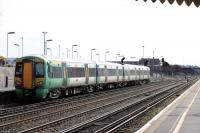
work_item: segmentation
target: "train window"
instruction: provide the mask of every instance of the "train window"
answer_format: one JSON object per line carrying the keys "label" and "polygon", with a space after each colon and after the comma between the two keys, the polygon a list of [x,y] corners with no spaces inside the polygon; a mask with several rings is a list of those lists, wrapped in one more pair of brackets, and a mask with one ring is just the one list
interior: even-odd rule
{"label": "train window", "polygon": [[76,72],[77,75],[75,76],[80,77],[85,77],[85,69],[83,68],[76,68],[77,74]]}
{"label": "train window", "polygon": [[124,70],[124,76],[128,76],[128,70]]}
{"label": "train window", "polygon": [[69,67],[67,68],[68,72],[68,77],[85,77],[85,69],[83,68],[79,68],[81,67],[77,68],[79,67]]}
{"label": "train window", "polygon": [[89,68],[89,77],[95,77],[96,75],[96,68]]}
{"label": "train window", "polygon": [[53,78],[53,70],[52,65],[51,67],[48,63],[48,76],[49,78]]}
{"label": "train window", "polygon": [[63,67],[55,67],[48,65],[48,77],[51,78],[63,78],[64,77],[64,73],[62,72],[64,72]]}
{"label": "train window", "polygon": [[108,75],[108,76],[112,76],[112,69],[107,69]]}
{"label": "train window", "polygon": [[41,62],[37,62],[35,66],[36,70],[35,68],[35,73],[36,77],[40,76],[44,76],[44,64]]}
{"label": "train window", "polygon": [[134,72],[134,70],[130,70],[130,74],[132,75],[136,74]]}
{"label": "train window", "polygon": [[117,73],[116,69],[110,69],[106,70],[108,71],[108,76],[116,76],[117,75],[116,71]]}
{"label": "train window", "polygon": [[123,71],[124,70],[120,69],[118,71],[119,76],[123,76]]}
{"label": "train window", "polygon": [[63,78],[63,71],[62,67],[53,67],[53,78]]}
{"label": "train window", "polygon": [[22,75],[22,63],[17,63],[16,66],[15,71],[15,75],[18,76]]}
{"label": "train window", "polygon": [[106,73],[106,72],[104,68],[98,68],[98,76],[107,76],[105,75]]}

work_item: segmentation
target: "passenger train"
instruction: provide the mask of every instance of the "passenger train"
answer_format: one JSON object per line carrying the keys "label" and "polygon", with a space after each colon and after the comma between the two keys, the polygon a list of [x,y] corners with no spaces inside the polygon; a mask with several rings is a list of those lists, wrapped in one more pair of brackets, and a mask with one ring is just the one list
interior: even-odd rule
{"label": "passenger train", "polygon": [[60,59],[56,59],[51,57],[47,57],[38,55],[31,55],[16,59],[15,74],[14,83],[17,96],[22,98],[29,97],[33,97],[37,99],[44,99],[48,98],[52,99],[57,98],[61,96],[61,94],[68,95],[96,91],[103,89],[107,89],[120,87],[137,84],[146,83],[150,82],[150,71],[149,67],[144,66],[132,65],[125,65],[114,63],[105,62],[83,61],[78,61],[67,59],[68,60]]}

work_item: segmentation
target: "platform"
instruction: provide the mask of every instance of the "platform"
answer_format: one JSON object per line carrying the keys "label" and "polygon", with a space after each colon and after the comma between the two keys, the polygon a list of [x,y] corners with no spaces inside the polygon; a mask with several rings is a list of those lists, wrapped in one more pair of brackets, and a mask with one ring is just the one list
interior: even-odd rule
{"label": "platform", "polygon": [[5,92],[14,91],[16,89],[14,87],[10,87],[4,88],[6,87],[2,88],[1,86],[0,91],[0,93]]}
{"label": "platform", "polygon": [[139,133],[200,133],[200,80],[199,80],[186,91],[173,102],[169,105],[152,119],[144,126],[136,132]]}

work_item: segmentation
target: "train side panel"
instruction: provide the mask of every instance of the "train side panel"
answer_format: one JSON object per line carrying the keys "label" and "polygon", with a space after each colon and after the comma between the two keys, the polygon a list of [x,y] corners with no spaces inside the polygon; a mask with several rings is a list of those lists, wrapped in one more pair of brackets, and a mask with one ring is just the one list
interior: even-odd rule
{"label": "train side panel", "polygon": [[68,76],[67,83],[67,87],[75,87],[83,85],[86,85],[86,77],[85,72],[86,74],[85,65],[84,63],[73,62],[69,62],[68,64],[67,62],[67,70],[68,74],[67,78]]}
{"label": "train side panel", "polygon": [[96,79],[97,72],[96,67],[96,63],[94,64],[88,64],[88,78],[89,76],[88,80],[88,84],[91,85],[95,85],[97,81],[96,82],[97,78]]}
{"label": "train side panel", "polygon": [[103,84],[107,83],[107,66],[104,64],[97,64],[97,84]]}
{"label": "train side panel", "polygon": [[122,65],[118,65],[118,75],[119,79],[118,77],[118,82],[123,82],[123,69]]}
{"label": "train side panel", "polygon": [[107,65],[107,74],[108,72],[107,76],[108,74],[107,79],[107,83],[114,83],[118,82],[118,77],[117,79],[118,75],[117,77],[118,70],[117,66],[113,64],[114,65]]}
{"label": "train side panel", "polygon": [[123,77],[124,75],[123,80],[125,82],[131,81],[130,80],[130,70],[128,65],[124,65],[123,68],[124,68],[124,72]]}

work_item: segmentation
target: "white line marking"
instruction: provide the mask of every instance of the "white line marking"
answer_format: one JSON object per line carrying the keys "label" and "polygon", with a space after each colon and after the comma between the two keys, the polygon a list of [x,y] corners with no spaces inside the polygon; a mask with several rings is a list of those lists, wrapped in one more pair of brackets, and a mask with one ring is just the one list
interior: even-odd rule
{"label": "white line marking", "polygon": [[186,110],[184,112],[177,125],[173,132],[174,133],[178,133],[179,132],[182,125],[185,119],[188,112],[191,108],[200,90],[200,87],[197,92],[190,103]]}
{"label": "white line marking", "polygon": [[165,114],[169,109],[170,108],[175,104],[182,98],[186,96],[186,95],[191,89],[192,88],[196,86],[197,86],[197,85],[200,81],[199,79],[195,84],[194,84],[187,90],[176,99],[164,109],[154,117],[146,124],[141,128],[137,131],[135,132],[138,133],[142,133],[148,130],[148,128],[150,128],[154,123],[155,122]]}

